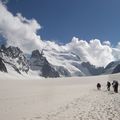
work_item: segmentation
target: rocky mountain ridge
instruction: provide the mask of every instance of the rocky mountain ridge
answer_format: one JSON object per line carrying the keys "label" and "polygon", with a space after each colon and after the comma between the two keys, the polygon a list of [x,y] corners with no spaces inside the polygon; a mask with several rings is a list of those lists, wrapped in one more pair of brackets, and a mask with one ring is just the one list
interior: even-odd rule
{"label": "rocky mountain ridge", "polygon": [[[25,73],[25,74],[29,74],[29,71],[37,71],[39,74],[39,76],[46,77],[59,77],[63,76],[70,77],[74,75],[71,73],[72,70],[70,66],[67,67],[54,64],[54,62],[51,64],[47,58],[44,54],[44,51],[35,50],[31,53],[30,57],[27,57],[21,49],[20,51],[20,48],[12,46],[6,47],[3,44],[0,49],[0,71],[4,72],[8,72],[13,70],[18,73],[20,74]],[[108,64],[105,68],[103,67],[97,67],[93,65],[92,65],[88,62],[81,62],[80,57],[75,54],[71,53],[67,54],[68,53],[63,53],[60,55],[57,56],[59,57],[63,56],[62,57],[61,61],[66,60],[65,62],[70,61],[69,62],[74,69],[74,74],[76,76],[87,76],[96,75],[107,74],[111,74],[115,73],[120,72],[120,61],[114,61]],[[46,54],[49,54],[49,52],[47,51],[48,53]],[[67,63],[63,63],[65,64]]]}

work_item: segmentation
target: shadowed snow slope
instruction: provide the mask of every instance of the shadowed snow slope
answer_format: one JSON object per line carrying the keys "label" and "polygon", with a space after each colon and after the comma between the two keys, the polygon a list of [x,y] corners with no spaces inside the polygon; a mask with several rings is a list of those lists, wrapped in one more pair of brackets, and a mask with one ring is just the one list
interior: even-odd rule
{"label": "shadowed snow slope", "polygon": [[[0,85],[0,120],[119,120],[120,118],[120,91],[116,94],[114,93],[112,87],[110,92],[109,93],[106,89],[106,83],[108,80],[112,82],[112,80],[118,80],[119,82],[120,74],[115,74],[117,75],[106,75],[102,76],[86,77],[82,77],[60,78],[46,78],[48,79],[42,78],[40,79],[31,77],[31,80],[25,79],[27,80],[22,80],[23,78],[19,80],[13,80],[13,78],[6,75],[6,76],[3,78],[7,80],[1,80],[3,79],[1,76]],[[96,85],[99,81],[100,82],[102,86],[101,90],[100,91],[96,90]]]}

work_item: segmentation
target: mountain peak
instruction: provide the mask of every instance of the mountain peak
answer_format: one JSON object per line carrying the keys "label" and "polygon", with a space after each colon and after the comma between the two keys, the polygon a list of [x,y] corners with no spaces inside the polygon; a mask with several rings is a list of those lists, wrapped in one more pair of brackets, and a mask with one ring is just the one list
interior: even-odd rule
{"label": "mountain peak", "polygon": [[[44,51],[45,52],[45,56],[43,53],[43,50],[41,51],[37,50],[33,50],[30,57],[26,56],[25,57],[24,51],[20,51],[22,50],[18,47],[11,46],[7,47],[5,45],[1,45],[0,52],[0,57],[1,61],[0,62],[2,67],[1,71],[8,71],[8,74],[10,70],[11,71],[10,67],[12,68],[18,73],[22,74],[22,72],[30,73],[29,72],[29,70],[39,73],[40,76],[46,77],[50,77],[69,76],[81,76],[96,75],[113,73],[115,71],[119,72],[120,62],[120,61],[116,61],[112,62],[105,68],[101,67],[97,67],[94,65],[90,64],[90,62],[82,62],[79,56],[75,56],[77,55],[75,53],[61,52],[62,53],[51,51]],[[117,69],[116,67],[117,65]]]}

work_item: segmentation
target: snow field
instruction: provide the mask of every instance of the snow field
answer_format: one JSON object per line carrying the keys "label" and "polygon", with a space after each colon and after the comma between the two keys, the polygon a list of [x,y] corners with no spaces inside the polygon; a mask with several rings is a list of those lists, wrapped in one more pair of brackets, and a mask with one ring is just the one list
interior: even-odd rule
{"label": "snow field", "polygon": [[[120,74],[116,74],[116,75],[88,77],[82,77],[60,78],[52,79],[48,78],[47,79],[41,78],[40,80],[33,78],[29,80],[28,79],[20,80],[0,80],[0,119],[3,120],[119,120],[120,118],[120,90],[119,93],[114,93],[112,87],[110,92],[109,93],[106,89],[106,84],[107,80],[111,81],[115,79],[119,79]],[[98,82],[102,83],[102,88],[99,92],[96,88],[97,81]]]}

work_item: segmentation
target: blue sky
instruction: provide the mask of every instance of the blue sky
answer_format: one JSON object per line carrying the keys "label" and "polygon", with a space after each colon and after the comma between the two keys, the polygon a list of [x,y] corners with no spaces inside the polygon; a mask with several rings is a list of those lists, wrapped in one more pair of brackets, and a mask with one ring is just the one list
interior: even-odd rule
{"label": "blue sky", "polygon": [[113,45],[118,44],[116,43],[120,41],[120,0],[10,0],[7,4],[8,10],[15,14],[18,12],[22,13],[22,15],[29,19],[34,18],[38,21],[43,28],[37,33],[40,34],[41,38],[45,40],[54,40],[59,43],[65,43],[70,42],[73,36],[75,36],[88,41],[91,39],[95,39],[96,38],[101,40],[102,41],[109,40]]}

